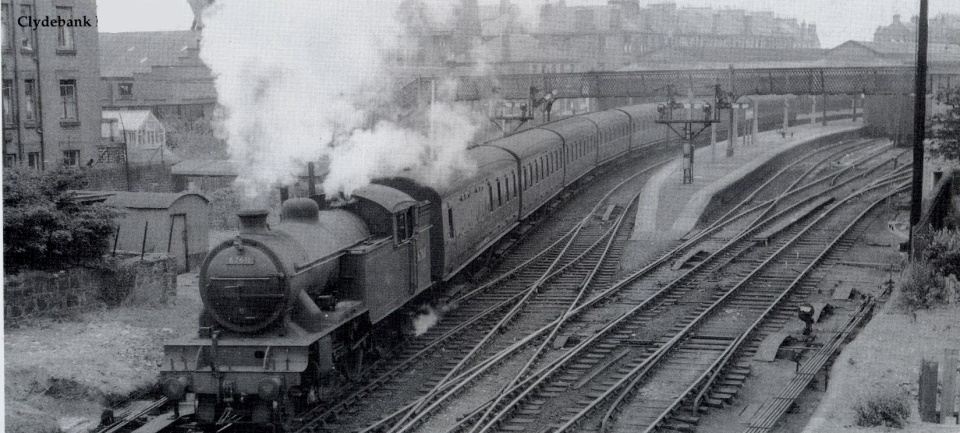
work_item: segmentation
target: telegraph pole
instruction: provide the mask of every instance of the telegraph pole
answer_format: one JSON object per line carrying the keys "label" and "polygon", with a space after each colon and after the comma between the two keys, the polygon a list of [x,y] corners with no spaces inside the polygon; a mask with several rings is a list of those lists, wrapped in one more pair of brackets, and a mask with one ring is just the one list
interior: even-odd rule
{"label": "telegraph pole", "polygon": [[915,232],[921,216],[923,168],[926,107],[927,46],[928,38],[928,0],[920,0],[920,13],[918,22],[917,57],[915,84],[914,135],[913,152],[913,165],[912,188],[910,222],[910,243],[911,259],[915,250]]}

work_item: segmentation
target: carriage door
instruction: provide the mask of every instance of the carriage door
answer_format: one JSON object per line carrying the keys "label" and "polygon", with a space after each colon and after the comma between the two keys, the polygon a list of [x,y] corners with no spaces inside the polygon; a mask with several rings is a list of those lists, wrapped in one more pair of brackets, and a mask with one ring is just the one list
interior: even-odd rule
{"label": "carriage door", "polygon": [[168,236],[168,242],[167,253],[177,261],[177,273],[190,272],[189,260],[188,233],[186,219],[186,214],[171,214]]}

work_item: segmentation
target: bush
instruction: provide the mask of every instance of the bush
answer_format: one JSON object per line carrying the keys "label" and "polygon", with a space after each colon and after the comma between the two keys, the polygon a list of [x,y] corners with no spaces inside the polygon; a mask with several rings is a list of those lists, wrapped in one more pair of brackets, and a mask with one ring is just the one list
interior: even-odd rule
{"label": "bush", "polygon": [[69,190],[83,189],[87,184],[86,172],[66,167],[44,172],[22,169],[8,169],[4,171],[3,197],[4,215],[4,263],[8,273],[13,273],[23,269],[48,270],[60,270],[76,266],[82,266],[99,261],[106,251],[114,229],[114,220],[118,212],[101,204],[81,204],[76,202]]}
{"label": "bush", "polygon": [[904,304],[911,309],[922,309],[929,308],[947,299],[943,279],[929,263],[924,261],[917,261],[909,265],[904,272],[900,285]]}
{"label": "bush", "polygon": [[943,229],[933,233],[932,238],[926,248],[924,255],[926,259],[934,269],[938,273],[942,276],[954,275],[960,278],[960,231]]}
{"label": "bush", "polygon": [[856,413],[856,425],[864,427],[885,426],[899,428],[903,428],[910,413],[910,409],[907,398],[901,394],[875,394],[859,402],[854,409]]}

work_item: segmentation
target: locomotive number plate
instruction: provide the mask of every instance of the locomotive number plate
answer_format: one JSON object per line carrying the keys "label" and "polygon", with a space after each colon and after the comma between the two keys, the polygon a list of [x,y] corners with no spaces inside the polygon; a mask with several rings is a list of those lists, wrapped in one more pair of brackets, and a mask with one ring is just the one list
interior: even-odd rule
{"label": "locomotive number plate", "polygon": [[233,256],[228,259],[227,264],[230,265],[255,265],[254,257],[249,255],[243,255],[241,256]]}

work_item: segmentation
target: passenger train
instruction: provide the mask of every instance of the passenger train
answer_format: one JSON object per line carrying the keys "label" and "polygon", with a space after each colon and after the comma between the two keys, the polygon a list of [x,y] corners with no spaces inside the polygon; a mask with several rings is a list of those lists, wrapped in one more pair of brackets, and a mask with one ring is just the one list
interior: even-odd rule
{"label": "passenger train", "polygon": [[[399,177],[380,179],[353,192],[351,200],[337,204],[315,197],[291,199],[282,204],[279,224],[269,226],[265,210],[240,212],[240,235],[211,249],[200,268],[199,287],[204,306],[198,333],[165,345],[160,388],[173,402],[194,394],[196,420],[213,426],[229,411],[257,424],[279,424],[308,407],[357,374],[359,366],[371,360],[380,341],[397,339],[402,317],[396,312],[429,289],[443,285],[526,221],[559,194],[598,167],[641,148],[651,152],[670,151],[662,125],[655,124],[656,105],[644,104],[601,111],[556,121],[468,149],[477,171],[447,186],[430,185]],[[773,101],[761,123],[763,129],[778,128],[783,118],[780,102]]]}

